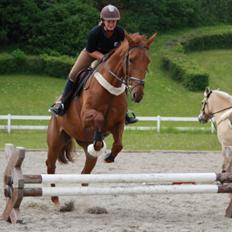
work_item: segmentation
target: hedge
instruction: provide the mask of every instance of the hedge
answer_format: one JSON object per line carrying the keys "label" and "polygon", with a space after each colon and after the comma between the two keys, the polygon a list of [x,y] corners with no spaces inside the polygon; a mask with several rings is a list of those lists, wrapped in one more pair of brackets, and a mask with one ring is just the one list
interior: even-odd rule
{"label": "hedge", "polygon": [[167,54],[163,55],[162,60],[162,67],[170,73],[172,79],[173,79],[180,82],[185,87],[189,90],[194,91],[199,91],[204,90],[207,85],[208,87],[208,74],[203,70],[195,63],[193,61],[189,61],[186,55],[182,54],[178,55],[174,53]]}
{"label": "hedge", "polygon": [[66,78],[75,60],[74,59],[64,55],[62,56],[57,57],[53,56],[49,56],[45,54],[36,56],[25,55],[25,53],[18,49],[9,54],[10,53],[5,53],[0,55],[0,74],[16,73],[31,74],[43,74],[56,77]]}
{"label": "hedge", "polygon": [[166,47],[163,51],[162,57],[161,59],[162,67],[169,72],[172,79],[179,81],[184,86],[188,89],[192,91],[203,91],[208,84],[209,74],[204,70],[196,63],[188,58],[187,53],[189,52],[207,50],[211,49],[226,48],[232,48],[232,31],[225,29],[227,30],[218,32],[218,31],[207,33],[192,34],[185,36],[183,36],[167,43]]}

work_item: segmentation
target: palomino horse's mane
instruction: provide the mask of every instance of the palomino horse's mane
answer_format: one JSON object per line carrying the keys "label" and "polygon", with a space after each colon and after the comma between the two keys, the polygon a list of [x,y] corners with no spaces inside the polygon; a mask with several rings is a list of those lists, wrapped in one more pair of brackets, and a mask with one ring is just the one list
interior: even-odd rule
{"label": "palomino horse's mane", "polygon": [[232,96],[229,94],[223,91],[217,90],[213,90],[213,93],[217,93],[215,94],[220,95],[218,96],[232,103]]}

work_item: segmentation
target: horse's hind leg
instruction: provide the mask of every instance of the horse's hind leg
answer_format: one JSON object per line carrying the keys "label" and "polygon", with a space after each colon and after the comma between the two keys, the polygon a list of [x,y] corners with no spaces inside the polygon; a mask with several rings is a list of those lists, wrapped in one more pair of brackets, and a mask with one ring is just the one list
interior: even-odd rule
{"label": "horse's hind leg", "polygon": [[[56,162],[61,151],[65,144],[64,136],[62,134],[59,130],[59,128],[55,118],[52,118],[50,122],[49,122],[47,138],[48,147],[47,160],[46,159],[47,173],[50,174],[55,174],[56,164]],[[52,196],[51,199],[55,204],[59,204],[59,198],[56,196]],[[52,187],[55,187],[55,184],[51,184]]]}
{"label": "horse's hind leg", "polygon": [[[224,158],[223,169],[222,167],[224,173],[225,172],[232,172],[232,146],[226,146],[228,147],[224,147],[223,154]],[[232,194],[230,194],[230,203],[226,210],[225,216],[231,218],[232,218]]]}

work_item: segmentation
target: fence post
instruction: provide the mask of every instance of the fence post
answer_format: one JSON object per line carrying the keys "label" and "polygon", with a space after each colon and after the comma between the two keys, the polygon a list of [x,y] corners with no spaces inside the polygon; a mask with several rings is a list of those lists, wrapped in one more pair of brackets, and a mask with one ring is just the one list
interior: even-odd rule
{"label": "fence post", "polygon": [[11,114],[8,114],[7,121],[7,129],[8,133],[11,133]]}
{"label": "fence post", "polygon": [[160,115],[158,115],[157,118],[157,131],[159,134],[160,130],[161,120],[160,119]]}

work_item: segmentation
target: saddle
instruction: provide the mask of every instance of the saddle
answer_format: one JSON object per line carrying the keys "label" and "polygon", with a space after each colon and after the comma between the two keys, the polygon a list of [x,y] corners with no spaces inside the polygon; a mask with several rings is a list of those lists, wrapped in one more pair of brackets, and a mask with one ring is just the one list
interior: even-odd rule
{"label": "saddle", "polygon": [[70,104],[72,100],[76,97],[80,96],[87,82],[93,73],[99,65],[100,64],[103,62],[104,62],[113,54],[114,50],[104,55],[104,57],[101,61],[97,61],[97,63],[93,64],[93,67],[91,66],[86,69],[81,70],[77,76],[77,80],[74,84],[74,91],[71,92],[64,100],[64,111],[66,111]]}
{"label": "saddle", "polygon": [[82,70],[78,75],[77,80],[79,80],[75,82],[74,87],[75,91],[74,89],[73,97],[80,96],[85,85],[93,72],[94,72],[95,68],[89,67],[89,68]]}
{"label": "saddle", "polygon": [[77,80],[74,84],[73,92],[72,90],[69,94],[69,95],[65,96],[67,97],[63,99],[64,103],[64,112],[66,112],[71,102],[75,97],[79,97],[81,94],[87,82],[91,76],[94,71],[95,71],[96,67],[92,68],[93,67],[89,67],[86,69],[81,70],[77,76]]}

